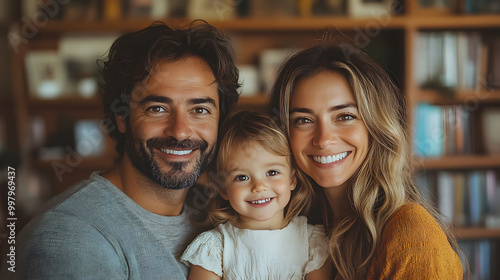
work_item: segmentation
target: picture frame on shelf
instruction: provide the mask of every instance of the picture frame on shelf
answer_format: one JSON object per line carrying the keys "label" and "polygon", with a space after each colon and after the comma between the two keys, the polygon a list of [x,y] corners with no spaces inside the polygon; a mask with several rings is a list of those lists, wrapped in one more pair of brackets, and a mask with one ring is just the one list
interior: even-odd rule
{"label": "picture frame on shelf", "polygon": [[239,71],[239,84],[241,84],[241,89],[240,87],[241,92],[240,96],[254,96],[259,93],[260,85],[259,72],[256,66],[252,65],[238,65],[237,67]]}
{"label": "picture frame on shelf", "polygon": [[204,19],[213,20],[226,20],[235,18],[237,13],[236,10],[236,4],[231,0],[205,1],[207,0],[190,0],[187,5],[187,17],[194,19],[200,18]]}
{"label": "picture frame on shelf", "polygon": [[378,17],[382,14],[386,15],[385,14],[389,15],[393,13],[393,6],[395,0],[348,0],[347,3],[347,14],[352,17],[357,18]]}
{"label": "picture frame on shelf", "polygon": [[60,97],[63,93],[64,76],[61,58],[57,51],[47,51],[32,51],[28,52],[25,58],[25,63],[27,78],[27,82],[30,95],[33,97],[44,99],[51,99]]}
{"label": "picture frame on shelf", "polygon": [[94,35],[90,36],[67,36],[61,39],[59,46],[59,52],[64,68],[64,92],[86,98],[96,96],[98,89],[99,69],[96,60],[104,58],[112,43],[116,40],[117,35]]}

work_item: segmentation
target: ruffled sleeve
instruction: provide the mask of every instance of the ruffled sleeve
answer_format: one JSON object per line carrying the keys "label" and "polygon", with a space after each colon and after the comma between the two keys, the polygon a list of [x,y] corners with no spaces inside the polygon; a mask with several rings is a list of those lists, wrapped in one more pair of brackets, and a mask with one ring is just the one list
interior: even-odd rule
{"label": "ruffled sleeve", "polygon": [[308,225],[308,229],[309,239],[308,237],[309,245],[309,260],[306,265],[304,272],[306,274],[310,272],[318,269],[322,267],[328,257],[328,241],[325,234],[324,227],[321,225]]}
{"label": "ruffled sleeve", "polygon": [[213,272],[222,278],[222,254],[223,250],[222,237],[220,232],[215,229],[200,234],[186,249],[181,257],[181,261],[188,266],[195,265],[201,266],[205,269]]}

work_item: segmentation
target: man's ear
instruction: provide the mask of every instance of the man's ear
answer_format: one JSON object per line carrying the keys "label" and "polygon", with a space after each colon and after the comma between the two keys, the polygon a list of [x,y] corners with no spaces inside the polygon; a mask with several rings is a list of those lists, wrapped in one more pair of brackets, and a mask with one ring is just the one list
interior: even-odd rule
{"label": "man's ear", "polygon": [[121,133],[125,133],[126,131],[127,126],[126,121],[127,123],[126,117],[123,116],[116,113],[115,112],[115,117],[117,125],[118,128]]}
{"label": "man's ear", "polygon": [[290,188],[292,191],[295,190],[297,183],[297,177],[296,170],[294,169],[292,169],[290,183]]}

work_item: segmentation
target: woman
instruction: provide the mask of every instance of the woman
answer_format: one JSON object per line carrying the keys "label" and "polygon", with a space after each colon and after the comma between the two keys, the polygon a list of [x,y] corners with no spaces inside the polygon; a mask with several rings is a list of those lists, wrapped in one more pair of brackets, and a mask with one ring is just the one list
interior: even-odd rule
{"label": "woman", "polygon": [[421,196],[413,180],[411,164],[411,149],[405,121],[404,99],[385,71],[360,50],[347,44],[331,45],[326,43],[301,51],[290,58],[281,68],[271,96],[271,111],[278,114],[282,125],[290,139],[290,143],[296,164],[315,184],[316,199],[322,207],[322,220],[329,234],[330,255],[337,272],[336,279],[462,279],[462,268],[460,260],[454,249],[459,251],[456,241],[439,219],[437,213]]}

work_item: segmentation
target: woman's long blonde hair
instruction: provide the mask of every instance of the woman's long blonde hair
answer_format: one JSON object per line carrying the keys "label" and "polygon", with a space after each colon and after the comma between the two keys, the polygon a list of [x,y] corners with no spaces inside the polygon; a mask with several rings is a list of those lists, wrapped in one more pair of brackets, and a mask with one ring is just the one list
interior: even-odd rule
{"label": "woman's long blonde hair", "polygon": [[290,58],[281,68],[272,92],[270,106],[271,113],[277,114],[286,133],[290,136],[289,112],[293,90],[299,81],[323,71],[335,72],[344,76],[351,86],[360,114],[369,132],[369,151],[364,162],[356,174],[349,180],[349,200],[352,210],[333,228],[333,214],[322,188],[314,185],[316,196],[322,206],[322,218],[330,236],[330,251],[333,262],[338,272],[337,278],[346,279],[365,279],[380,238],[384,226],[393,213],[407,202],[413,202],[423,206],[436,220],[441,225],[453,247],[458,250],[456,240],[441,221],[437,212],[429,203],[424,200],[414,182],[411,157],[411,149],[406,120],[404,95],[398,90],[387,73],[366,54],[357,48],[347,43],[333,44],[325,42],[314,47],[301,51]]}
{"label": "woman's long blonde hair", "polygon": [[295,190],[293,189],[289,204],[285,207],[285,224],[287,224],[301,213],[308,209],[314,195],[311,184],[304,174],[293,167],[293,161],[287,137],[274,120],[269,116],[262,113],[247,111],[240,111],[229,117],[223,124],[220,130],[217,158],[213,167],[214,171],[217,176],[211,176],[211,180],[209,185],[216,188],[217,192],[209,203],[209,209],[208,216],[213,226],[227,222],[235,222],[238,218],[238,213],[233,209],[228,201],[224,199],[217,193],[225,192],[225,188],[224,181],[226,177],[225,168],[229,154],[232,148],[244,147],[248,143],[255,142],[260,144],[271,153],[282,156],[286,156],[290,165],[292,171],[292,175],[296,177],[297,183]]}

